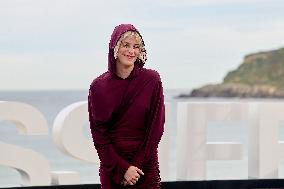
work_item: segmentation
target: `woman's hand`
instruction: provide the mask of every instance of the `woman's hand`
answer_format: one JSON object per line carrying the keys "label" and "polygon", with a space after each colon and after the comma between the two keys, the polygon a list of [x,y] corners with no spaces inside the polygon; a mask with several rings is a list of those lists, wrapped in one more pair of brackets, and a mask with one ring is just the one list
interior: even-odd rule
{"label": "woman's hand", "polygon": [[144,174],[142,170],[134,166],[130,166],[126,172],[124,176],[124,180],[122,181],[122,185],[126,186],[127,185],[135,185],[138,180],[139,180],[140,176],[140,175],[144,175]]}

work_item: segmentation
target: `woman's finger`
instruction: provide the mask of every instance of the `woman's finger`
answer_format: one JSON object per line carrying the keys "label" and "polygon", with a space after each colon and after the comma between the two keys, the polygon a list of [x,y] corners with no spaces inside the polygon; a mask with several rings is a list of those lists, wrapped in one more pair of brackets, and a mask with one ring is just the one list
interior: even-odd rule
{"label": "woman's finger", "polygon": [[130,185],[134,185],[135,183],[131,180],[129,183]]}
{"label": "woman's finger", "polygon": [[130,184],[126,181],[124,181],[123,185],[126,186]]}
{"label": "woman's finger", "polygon": [[135,176],[136,178],[140,178],[140,174],[136,173]]}
{"label": "woman's finger", "polygon": [[139,178],[135,177],[131,180],[137,182],[139,180],[137,179]]}
{"label": "woman's finger", "polygon": [[137,170],[136,170],[139,174],[144,175],[143,171],[141,169],[137,168]]}

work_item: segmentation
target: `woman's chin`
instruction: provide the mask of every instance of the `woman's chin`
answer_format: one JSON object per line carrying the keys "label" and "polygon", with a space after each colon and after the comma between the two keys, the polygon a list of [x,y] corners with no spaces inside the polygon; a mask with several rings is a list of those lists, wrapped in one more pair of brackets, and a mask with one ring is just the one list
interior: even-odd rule
{"label": "woman's chin", "polygon": [[134,62],[132,61],[126,61],[121,64],[126,67],[130,67],[134,65]]}

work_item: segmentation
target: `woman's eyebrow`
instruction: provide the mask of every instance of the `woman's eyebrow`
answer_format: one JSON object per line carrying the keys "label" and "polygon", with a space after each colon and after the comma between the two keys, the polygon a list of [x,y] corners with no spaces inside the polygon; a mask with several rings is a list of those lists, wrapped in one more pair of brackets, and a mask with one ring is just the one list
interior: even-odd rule
{"label": "woman's eyebrow", "polygon": [[[124,41],[121,42],[125,45],[126,44],[131,44],[131,43]],[[139,43],[135,43],[135,44],[132,45],[134,46],[140,46],[140,44]]]}

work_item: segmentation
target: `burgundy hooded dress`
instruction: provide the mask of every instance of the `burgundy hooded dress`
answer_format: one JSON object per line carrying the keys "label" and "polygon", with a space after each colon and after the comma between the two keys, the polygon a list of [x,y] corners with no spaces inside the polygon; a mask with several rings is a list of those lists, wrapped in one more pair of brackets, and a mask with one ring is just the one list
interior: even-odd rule
{"label": "burgundy hooded dress", "polygon": [[[133,25],[127,24],[123,24],[116,27],[113,32],[109,46],[108,67],[108,71],[96,78],[90,85],[88,100],[88,106],[90,127],[94,144],[100,159],[100,180],[102,189],[123,188],[160,188],[160,180],[157,148],[164,130],[165,115],[165,111],[163,91],[161,80],[158,72],[150,69],[143,68],[144,62],[139,59],[136,60],[134,67],[130,75],[124,79],[116,75],[116,62],[114,56],[114,48],[121,35],[128,31],[135,31],[140,35],[138,31]],[[131,164],[143,170],[144,174],[135,185],[125,187],[121,186],[125,173]]]}

